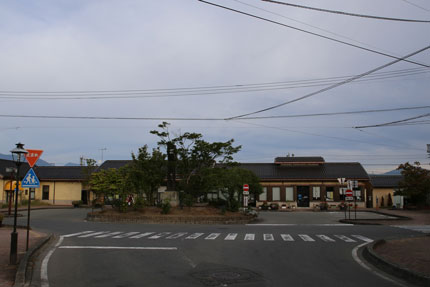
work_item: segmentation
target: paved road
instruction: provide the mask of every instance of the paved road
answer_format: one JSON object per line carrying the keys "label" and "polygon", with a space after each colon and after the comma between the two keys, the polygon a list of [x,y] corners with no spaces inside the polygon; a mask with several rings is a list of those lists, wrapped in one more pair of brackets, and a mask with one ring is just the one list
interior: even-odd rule
{"label": "paved road", "polygon": [[[334,218],[343,214],[329,213],[262,213],[260,222],[256,225],[178,225],[116,224],[84,222],[85,210],[42,210],[33,213],[32,227],[62,235],[59,245],[43,251],[33,286],[219,286],[395,286],[394,283],[377,276],[360,266],[353,257],[353,250],[358,246],[379,238],[392,238],[417,234],[414,230],[385,226],[355,226],[338,224]],[[47,285],[42,285],[44,276],[48,277]],[[46,268],[41,264],[44,258]]]}

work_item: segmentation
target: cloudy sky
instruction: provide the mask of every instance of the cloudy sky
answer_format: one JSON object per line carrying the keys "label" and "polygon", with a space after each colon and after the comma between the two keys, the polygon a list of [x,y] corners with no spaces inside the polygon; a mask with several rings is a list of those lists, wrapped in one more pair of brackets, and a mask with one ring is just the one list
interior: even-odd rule
{"label": "cloudy sky", "polygon": [[[60,165],[70,162],[79,162],[80,156],[101,160],[101,148],[105,159],[127,159],[143,145],[155,146],[157,138],[149,133],[164,119],[170,118],[171,130],[177,133],[189,131],[202,133],[207,141],[226,141],[232,138],[243,148],[235,159],[242,162],[272,162],[274,157],[292,154],[299,156],[322,156],[328,161],[360,161],[370,173],[393,170],[399,163],[416,160],[428,164],[426,144],[430,143],[430,68],[430,48],[407,59],[415,63],[401,61],[352,82],[318,93],[313,93],[394,61],[430,45],[430,23],[394,21],[327,13],[255,0],[210,0],[214,3],[277,22],[281,25],[194,0],[54,0],[24,1],[4,0],[0,3],[0,153],[7,154],[18,141],[24,143],[26,148],[44,149],[44,160]],[[417,20],[430,20],[430,3],[426,0],[308,0],[304,1],[286,0],[285,2],[358,14]],[[286,116],[347,112],[346,114],[293,117]],[[240,116],[283,104],[287,104],[245,117]],[[402,121],[395,125],[367,127],[397,121]],[[415,108],[391,111],[365,112],[400,108]],[[90,117],[111,119],[79,119],[66,117]],[[288,102],[308,95],[312,95],[292,103]]]}

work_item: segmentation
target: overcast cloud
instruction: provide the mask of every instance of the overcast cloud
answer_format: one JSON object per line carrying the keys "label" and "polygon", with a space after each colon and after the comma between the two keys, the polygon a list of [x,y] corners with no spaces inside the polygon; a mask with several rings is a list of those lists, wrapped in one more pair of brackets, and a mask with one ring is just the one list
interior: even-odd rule
{"label": "overcast cloud", "polygon": [[[14,92],[47,92],[30,97],[56,96],[48,92],[166,89],[238,85],[307,80],[360,74],[394,60],[389,58],[208,5],[196,0],[87,1],[20,1],[4,0],[0,5],[0,115],[18,115],[185,118],[228,118],[282,103],[320,89],[325,86],[214,94],[200,93],[169,97],[126,98],[123,93],[118,99],[57,99],[30,99],[10,99]],[[231,138],[244,147],[235,159],[244,162],[271,162],[275,157],[293,153],[297,156],[321,155],[328,161],[360,161],[370,173],[395,169],[395,164],[417,160],[427,164],[426,144],[430,143],[429,134],[429,117],[421,118],[419,124],[356,130],[351,127],[391,122],[430,113],[428,109],[379,113],[296,118],[218,121],[170,121],[174,132],[187,131],[200,132],[209,141],[225,141]],[[18,141],[24,143],[26,148],[44,148],[44,159],[58,165],[79,161],[80,156],[101,160],[101,148],[106,148],[104,159],[130,159],[130,153],[145,144],[155,148],[157,138],[148,133],[162,121],[45,119],[0,117],[0,153],[8,153]],[[430,44],[430,23],[413,23],[386,21],[330,14],[278,5],[256,0],[213,0],[213,2],[368,48],[402,57]],[[416,69],[414,73],[406,76],[351,83],[297,102],[255,115],[264,116],[318,113],[424,106],[430,106],[430,69],[402,61],[379,72]],[[430,20],[430,12],[399,0],[330,0],[324,1],[299,1],[303,5],[381,16]],[[430,50],[426,50],[410,59],[430,66]],[[430,2],[423,0],[410,0],[416,4],[430,10]],[[252,5],[266,10],[259,10],[247,5]]]}

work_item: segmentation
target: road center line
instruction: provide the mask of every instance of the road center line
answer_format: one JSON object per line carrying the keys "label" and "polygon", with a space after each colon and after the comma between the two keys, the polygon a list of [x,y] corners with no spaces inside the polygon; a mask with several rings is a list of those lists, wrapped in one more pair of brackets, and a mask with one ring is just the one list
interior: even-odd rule
{"label": "road center line", "polygon": [[177,247],[137,247],[117,246],[60,246],[59,249],[102,249],[121,250],[177,250]]}

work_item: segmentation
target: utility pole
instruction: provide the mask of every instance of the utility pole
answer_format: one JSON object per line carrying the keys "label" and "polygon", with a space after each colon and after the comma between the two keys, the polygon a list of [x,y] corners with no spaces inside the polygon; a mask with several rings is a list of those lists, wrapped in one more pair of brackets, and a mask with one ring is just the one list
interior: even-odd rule
{"label": "utility pole", "polygon": [[98,150],[102,151],[101,152],[101,163],[99,164],[103,164],[103,152],[107,150],[107,148],[102,148]]}

